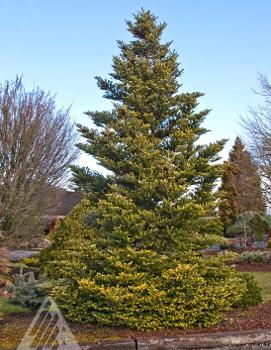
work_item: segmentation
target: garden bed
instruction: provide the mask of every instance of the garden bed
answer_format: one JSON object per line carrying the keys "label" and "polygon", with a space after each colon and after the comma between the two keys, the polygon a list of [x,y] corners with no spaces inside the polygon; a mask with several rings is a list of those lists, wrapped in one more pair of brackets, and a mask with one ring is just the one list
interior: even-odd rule
{"label": "garden bed", "polygon": [[[158,331],[146,332],[134,331],[129,329],[109,327],[101,327],[91,324],[81,324],[69,323],[71,330],[79,344],[87,344],[114,340],[131,338],[140,339],[144,338],[149,339],[153,337],[171,337],[204,333],[208,334],[213,333],[236,332],[260,330],[271,330],[271,265],[269,260],[268,262],[252,263],[237,263],[235,268],[239,271],[251,272],[255,277],[262,289],[262,293],[265,303],[257,306],[244,309],[240,309],[232,311],[226,314],[223,320],[215,327],[193,330],[169,329]],[[29,311],[29,309],[19,307],[8,303],[6,298],[3,295],[0,299],[0,311],[5,313],[4,320],[0,324],[0,350],[13,350],[17,347],[35,315],[35,313]]]}
{"label": "garden bed", "polygon": [[[241,272],[271,272],[271,260],[270,260],[266,262],[259,262],[247,263],[249,262],[235,263],[235,265],[236,269]],[[270,282],[271,284],[271,281]]]}
{"label": "garden bed", "polygon": [[[211,333],[230,332],[257,330],[271,330],[271,302],[252,307],[233,311],[228,313],[220,324],[215,327],[193,330],[170,329],[166,330],[147,332],[133,331],[128,329],[124,329],[111,327],[101,327],[91,324],[87,324],[83,325],[79,324],[69,323],[72,332],[77,340],[81,344],[87,344],[101,341],[133,337],[138,338],[165,337],[189,334]],[[0,349],[7,350],[15,349],[18,345],[34,316],[34,313],[26,313],[22,314],[11,314],[6,316],[0,327]]]}

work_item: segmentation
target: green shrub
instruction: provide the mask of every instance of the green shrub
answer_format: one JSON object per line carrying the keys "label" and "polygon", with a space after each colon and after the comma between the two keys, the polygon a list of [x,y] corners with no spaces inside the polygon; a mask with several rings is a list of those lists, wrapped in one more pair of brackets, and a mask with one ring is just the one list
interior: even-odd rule
{"label": "green shrub", "polygon": [[232,238],[239,236],[245,236],[244,231],[246,231],[246,236],[255,240],[262,240],[263,236],[270,226],[268,221],[267,221],[266,217],[256,212],[251,211],[247,211],[238,216],[235,223],[227,229],[225,235]]}
{"label": "green shrub", "polygon": [[38,267],[39,265],[39,259],[38,255],[36,255],[31,257],[25,258],[23,259],[22,262],[23,263],[28,266],[31,267]]}
{"label": "green shrub", "polygon": [[[96,262],[91,260],[91,264],[104,265],[103,272],[94,274],[82,261],[75,259],[74,252],[69,251],[70,265],[66,267],[63,260],[61,264],[63,266],[62,277],[52,281],[51,288],[51,294],[67,312],[67,318],[77,322],[96,322],[101,325],[116,326],[123,326],[142,330],[180,327],[184,328],[212,326],[220,319],[222,311],[229,310],[234,302],[238,301],[246,289],[245,285],[231,268],[227,268],[217,260],[206,259],[191,253],[181,261],[168,261],[167,257],[160,257],[150,251],[139,252],[132,250],[122,251],[124,258],[120,261],[118,255],[113,253],[102,257],[96,257]],[[54,264],[51,260],[50,268],[54,269]],[[73,264],[75,269],[70,269]],[[51,269],[50,277],[53,278]]]}
{"label": "green shrub", "polygon": [[271,255],[269,252],[259,251],[247,251],[240,254],[235,257],[235,262],[246,262],[250,263],[259,262],[266,262],[271,259]]}
{"label": "green shrub", "polygon": [[220,256],[221,261],[222,261],[228,264],[230,263],[234,264],[236,262],[236,258],[237,258],[239,254],[235,252],[231,251],[229,251],[225,249],[218,253],[219,258]]}
{"label": "green shrub", "polygon": [[68,319],[79,323],[93,322],[103,325],[128,327],[141,330],[179,327],[184,328],[212,326],[219,321],[223,311],[228,310],[241,299],[247,289],[246,283],[235,270],[224,264],[223,258],[217,257],[210,257],[206,258],[194,252],[188,252],[170,256],[157,253],[147,249],[138,249],[130,247],[122,247],[106,249],[98,249],[92,229],[85,225],[85,215],[89,210],[89,203],[85,200],[73,210],[71,214],[59,223],[51,238],[52,242],[51,246],[41,253],[40,261],[50,280],[49,288],[50,293],[64,310]]}
{"label": "green shrub", "polygon": [[251,275],[247,273],[243,273],[239,275],[243,281],[246,285],[246,291],[241,298],[241,299],[234,304],[234,307],[241,307],[254,306],[262,302],[263,302],[262,296],[261,293],[261,288],[258,286],[254,276]]}
{"label": "green shrub", "polygon": [[201,233],[206,234],[212,234],[219,235],[223,235],[224,230],[224,226],[220,218],[218,217],[215,217],[211,218],[207,218],[203,220],[202,228],[201,229]]}
{"label": "green shrub", "polygon": [[250,220],[249,225],[251,229],[252,233],[252,236],[254,239],[261,240],[263,239],[263,236],[269,228],[270,226],[265,217],[259,214],[257,215],[256,215]]}
{"label": "green shrub", "polygon": [[11,295],[9,299],[11,303],[19,305],[33,309],[37,308],[43,301],[45,297],[46,293],[42,288],[42,285],[46,279],[36,280],[31,279],[27,281],[18,276],[14,279],[14,283],[9,289]]}

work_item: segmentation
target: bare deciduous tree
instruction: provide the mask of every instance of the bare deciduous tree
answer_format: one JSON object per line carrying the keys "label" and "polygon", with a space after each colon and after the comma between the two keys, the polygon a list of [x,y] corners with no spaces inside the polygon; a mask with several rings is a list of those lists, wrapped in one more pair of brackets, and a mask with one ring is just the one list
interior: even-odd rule
{"label": "bare deciduous tree", "polygon": [[21,78],[17,77],[15,81],[7,82],[0,86],[0,226],[6,233],[22,236],[26,234],[36,233],[42,226],[48,203],[54,200],[55,191],[50,190],[62,184],[67,180],[69,165],[76,159],[77,151],[74,146],[76,138],[74,128],[69,116],[69,110],[57,110],[54,96],[38,88],[29,92],[25,91]]}
{"label": "bare deciduous tree", "polygon": [[248,146],[258,170],[262,180],[263,190],[266,200],[269,205],[271,204],[271,84],[267,77],[261,74],[259,77],[259,90],[254,92],[263,97],[263,103],[257,106],[256,108],[250,107],[248,116],[241,119],[241,123],[247,135]]}
{"label": "bare deciduous tree", "polygon": [[[0,231],[0,297],[1,295],[1,288],[2,288],[10,284],[10,279],[9,274],[10,270],[9,265],[9,256],[8,251],[6,248],[2,247],[2,242],[4,238]],[[1,314],[0,312],[0,316],[1,318]]]}

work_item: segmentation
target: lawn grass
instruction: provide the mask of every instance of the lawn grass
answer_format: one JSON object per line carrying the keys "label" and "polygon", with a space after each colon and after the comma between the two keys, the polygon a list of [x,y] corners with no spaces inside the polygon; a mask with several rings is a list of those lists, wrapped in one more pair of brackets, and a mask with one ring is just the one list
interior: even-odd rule
{"label": "lawn grass", "polygon": [[0,296],[0,314],[3,313],[4,315],[8,315],[14,313],[19,313],[28,312],[29,310],[28,308],[13,304],[9,303],[7,298],[3,297]]}
{"label": "lawn grass", "polygon": [[254,276],[258,284],[262,289],[262,295],[264,302],[271,302],[271,272],[248,272],[250,273]]}

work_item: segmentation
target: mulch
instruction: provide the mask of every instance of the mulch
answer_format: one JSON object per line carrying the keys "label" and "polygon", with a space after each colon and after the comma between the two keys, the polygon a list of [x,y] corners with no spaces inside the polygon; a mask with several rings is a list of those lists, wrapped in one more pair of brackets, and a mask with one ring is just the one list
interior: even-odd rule
{"label": "mulch", "polygon": [[248,263],[244,263],[246,262],[235,264],[235,266],[236,270],[242,272],[271,272],[271,260],[270,260],[266,262],[260,262]]}
{"label": "mulch", "polygon": [[[267,303],[244,309],[240,309],[229,312],[218,326],[213,327],[189,330],[177,329],[168,329],[157,331],[151,331],[147,332],[135,331],[127,329],[114,327],[101,327],[91,324],[87,324],[83,325],[79,324],[69,323],[72,332],[79,343],[84,344],[96,342],[103,340],[134,337],[135,338],[162,337],[191,334],[209,333],[256,330],[271,330],[271,303]],[[0,348],[6,348],[3,346],[5,343],[7,349],[16,348],[25,332],[30,324],[34,316],[34,312],[27,314],[16,314],[6,316],[0,327]]]}
{"label": "mulch", "polygon": [[243,309],[237,309],[227,313],[224,319],[217,326],[213,327],[197,329],[187,330],[182,330],[174,329],[150,332],[132,332],[133,336],[143,337],[150,336],[167,336],[189,334],[211,333],[224,332],[242,331],[255,330],[271,330],[271,303],[266,303],[256,306]]}

